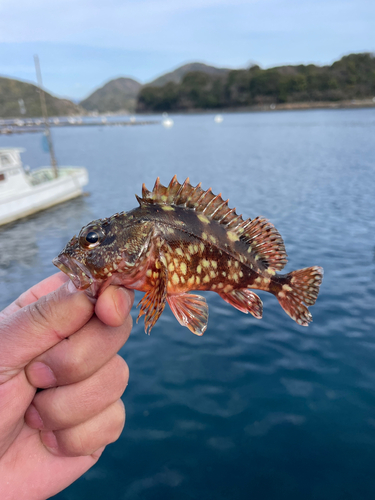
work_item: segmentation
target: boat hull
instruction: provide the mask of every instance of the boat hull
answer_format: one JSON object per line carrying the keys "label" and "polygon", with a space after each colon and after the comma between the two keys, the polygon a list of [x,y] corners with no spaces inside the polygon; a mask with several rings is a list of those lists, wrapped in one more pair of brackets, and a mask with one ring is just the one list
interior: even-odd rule
{"label": "boat hull", "polygon": [[51,177],[51,179],[46,181],[37,183],[26,190],[22,190],[9,196],[0,199],[0,225],[6,224],[48,208],[83,194],[83,188],[88,182],[88,173],[86,169],[82,167],[63,167],[59,169],[59,177],[55,179],[52,175],[52,169],[48,168],[40,169],[37,173],[41,178],[41,174]]}

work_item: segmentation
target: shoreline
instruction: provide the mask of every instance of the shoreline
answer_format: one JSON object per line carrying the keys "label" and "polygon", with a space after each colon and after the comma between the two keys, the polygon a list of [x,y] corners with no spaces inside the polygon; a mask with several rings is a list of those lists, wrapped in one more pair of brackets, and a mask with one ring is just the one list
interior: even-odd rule
{"label": "shoreline", "polygon": [[[196,108],[176,110],[169,110],[167,114],[216,114],[226,113],[263,112],[293,110],[326,109],[348,109],[375,108],[375,98],[336,101],[311,101],[283,103],[275,103],[259,104],[250,106],[234,107],[212,108]],[[74,117],[83,117],[94,118],[114,116],[151,115],[161,115],[167,111],[135,111],[131,112],[127,110],[121,110],[117,112],[98,113],[94,116],[90,113],[78,115],[68,115]],[[20,120],[24,121],[37,119],[34,117],[23,116],[22,118],[16,117],[11,118],[7,117],[0,117],[0,127],[6,127],[13,121]],[[60,117],[61,118],[68,118],[68,116]],[[50,119],[54,118],[51,115]],[[53,126],[52,122],[50,125]]]}
{"label": "shoreline", "polygon": [[254,109],[267,111],[268,110],[272,111],[277,110],[294,110],[317,109],[346,109],[369,108],[375,107],[375,98],[371,99],[354,100],[336,101],[325,101],[307,102],[285,103],[274,104],[254,106],[252,108]]}
{"label": "shoreline", "polygon": [[[214,114],[242,112],[267,112],[274,111],[297,110],[322,109],[350,109],[371,108],[375,108],[375,96],[374,98],[338,101],[311,101],[303,102],[281,103],[274,103],[260,104],[251,106],[233,107],[203,109],[199,108],[180,110],[173,110],[167,112],[171,115],[178,114]],[[134,114],[141,115],[159,115],[163,113],[163,111],[138,111]]]}

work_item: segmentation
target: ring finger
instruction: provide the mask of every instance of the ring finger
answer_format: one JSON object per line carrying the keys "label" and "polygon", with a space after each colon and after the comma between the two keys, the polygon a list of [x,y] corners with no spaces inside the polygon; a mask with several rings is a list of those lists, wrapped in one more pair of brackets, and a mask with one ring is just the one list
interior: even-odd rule
{"label": "ring finger", "polygon": [[93,454],[95,451],[118,439],[124,426],[125,420],[125,409],[121,400],[118,400],[103,411],[85,422],[71,428],[57,431],[42,431],[40,434],[42,442],[53,454],[63,456],[85,456]]}

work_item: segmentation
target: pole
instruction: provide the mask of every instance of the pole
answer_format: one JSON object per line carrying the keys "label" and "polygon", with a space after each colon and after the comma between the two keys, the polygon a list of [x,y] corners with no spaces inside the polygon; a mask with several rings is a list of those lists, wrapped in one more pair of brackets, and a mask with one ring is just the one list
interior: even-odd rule
{"label": "pole", "polygon": [[45,96],[42,81],[39,59],[37,55],[34,55],[34,59],[36,71],[39,90],[40,98],[42,113],[44,121],[46,138],[47,138],[50,155],[52,168],[53,168],[54,176],[56,179],[58,176],[58,169],[52,141],[49,125]]}

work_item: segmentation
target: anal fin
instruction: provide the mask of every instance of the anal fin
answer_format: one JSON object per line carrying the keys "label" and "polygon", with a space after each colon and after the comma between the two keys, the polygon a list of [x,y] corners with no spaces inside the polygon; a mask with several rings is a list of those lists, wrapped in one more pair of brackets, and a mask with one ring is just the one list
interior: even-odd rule
{"label": "anal fin", "polygon": [[260,319],[262,318],[263,304],[260,298],[253,292],[247,289],[235,289],[227,293],[221,292],[219,294],[221,298],[237,309],[246,314],[250,312],[255,318]]}
{"label": "anal fin", "polygon": [[170,307],[176,318],[182,326],[186,326],[190,331],[199,336],[203,335],[207,327],[208,317],[208,307],[206,301],[202,296],[185,293],[181,294],[171,295],[167,295],[167,300]]}

